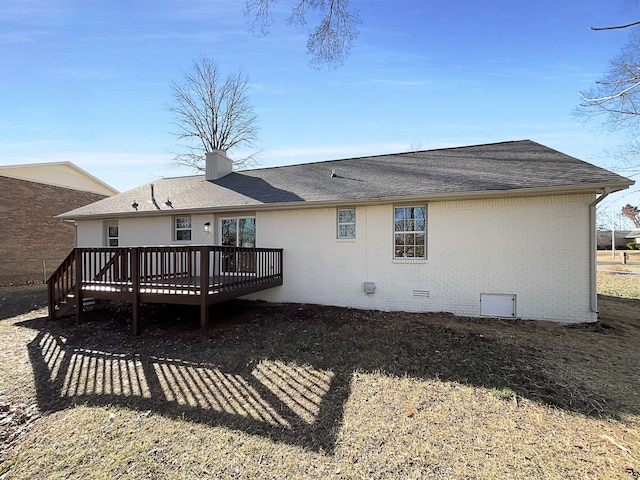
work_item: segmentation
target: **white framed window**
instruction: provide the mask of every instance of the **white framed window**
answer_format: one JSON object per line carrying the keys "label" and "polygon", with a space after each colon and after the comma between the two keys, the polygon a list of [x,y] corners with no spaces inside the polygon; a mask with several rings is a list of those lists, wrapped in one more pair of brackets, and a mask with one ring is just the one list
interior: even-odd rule
{"label": "white framed window", "polygon": [[178,216],[174,218],[174,239],[177,241],[191,241],[191,228],[192,230],[191,217],[189,216]]}
{"label": "white framed window", "polygon": [[337,212],[337,239],[356,239],[356,209],[339,209]]}
{"label": "white framed window", "polygon": [[394,258],[405,258],[426,259],[426,206],[403,206],[394,208]]}
{"label": "white framed window", "polygon": [[109,221],[105,222],[104,226],[105,240],[105,246],[112,247],[119,247],[119,229],[117,220],[112,220],[114,221]]}

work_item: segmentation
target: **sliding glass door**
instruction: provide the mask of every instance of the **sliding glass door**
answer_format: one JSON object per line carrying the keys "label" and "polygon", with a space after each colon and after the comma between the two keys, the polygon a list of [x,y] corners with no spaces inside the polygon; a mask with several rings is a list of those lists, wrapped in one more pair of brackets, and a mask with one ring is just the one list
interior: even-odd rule
{"label": "sliding glass door", "polygon": [[[225,218],[221,219],[221,245],[229,247],[255,248],[256,242],[255,217],[237,217],[233,218]],[[224,272],[252,273],[256,271],[256,263],[255,252],[249,251],[232,251],[224,254],[222,260],[222,268]]]}

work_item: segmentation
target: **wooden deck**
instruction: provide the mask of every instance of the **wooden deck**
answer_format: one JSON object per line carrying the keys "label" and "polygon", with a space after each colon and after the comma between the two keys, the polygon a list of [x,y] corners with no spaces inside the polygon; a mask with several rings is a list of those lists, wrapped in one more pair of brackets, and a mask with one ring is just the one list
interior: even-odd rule
{"label": "wooden deck", "polygon": [[142,327],[139,317],[139,307],[141,303],[168,303],[201,305],[201,328],[204,334],[208,328],[208,307],[212,304],[282,285],[282,249],[249,248],[210,246],[186,246],[182,247],[133,247],[77,248],[73,250],[47,282],[48,290],[49,317],[53,319],[60,317],[76,306],[76,320],[80,321],[83,311],[83,299],[88,298],[126,301],[133,305],[133,332],[140,335]]}

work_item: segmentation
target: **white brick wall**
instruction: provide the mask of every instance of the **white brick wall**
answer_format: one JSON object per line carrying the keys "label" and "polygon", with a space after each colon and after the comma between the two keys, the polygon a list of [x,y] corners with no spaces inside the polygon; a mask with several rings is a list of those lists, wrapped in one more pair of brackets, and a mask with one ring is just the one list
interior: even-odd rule
{"label": "white brick wall", "polygon": [[[357,208],[357,239],[353,241],[336,241],[336,209],[330,208],[281,212],[259,212],[257,216],[258,246],[284,247],[284,286],[252,296],[272,301],[315,303],[386,310],[423,311],[446,311],[465,316],[480,316],[480,294],[514,294],[517,298],[516,316],[520,318],[573,322],[596,321],[596,315],[589,310],[589,204],[594,198],[589,195],[576,195],[487,200],[432,202],[428,204],[428,259],[424,262],[412,263],[393,260],[393,205],[380,205]],[[376,292],[371,296],[363,292],[364,281],[376,282]],[[414,290],[428,291],[428,298],[414,296]]]}
{"label": "white brick wall", "polygon": [[[207,221],[214,224],[214,215],[197,215],[191,215],[192,223],[192,242],[186,242],[174,241],[173,222],[174,216],[130,217],[118,219],[119,233],[119,246],[125,247],[142,246],[173,245],[194,244],[200,245],[205,244],[214,245],[215,232],[207,234],[203,232],[203,225]],[[101,220],[77,221],[76,247],[96,247],[104,245],[104,222]]]}
{"label": "white brick wall", "polygon": [[[270,301],[312,303],[394,311],[446,311],[465,316],[480,316],[480,294],[516,294],[517,318],[573,322],[596,321],[596,314],[590,311],[589,254],[589,203],[594,199],[592,195],[559,196],[430,202],[427,211],[428,259],[418,262],[393,260],[393,204],[357,207],[357,238],[353,240],[336,240],[336,208],[326,208],[256,212],[257,247],[278,247],[284,249],[284,285],[250,296]],[[120,244],[124,246],[172,244],[172,225],[170,216],[120,220]],[[102,245],[102,221],[78,222],[78,246]],[[213,215],[193,215],[193,244],[218,244],[216,232],[208,236],[202,233],[202,224],[207,221],[218,227]],[[376,292],[371,295],[364,294],[363,284],[367,281],[376,283]],[[414,296],[414,290],[428,292],[428,296]]]}

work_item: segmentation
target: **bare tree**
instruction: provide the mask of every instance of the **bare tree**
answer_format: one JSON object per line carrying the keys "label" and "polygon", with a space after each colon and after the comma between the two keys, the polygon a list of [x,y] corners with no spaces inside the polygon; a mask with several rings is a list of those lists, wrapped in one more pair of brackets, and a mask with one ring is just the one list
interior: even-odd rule
{"label": "bare tree", "polygon": [[640,211],[638,207],[628,204],[621,208],[621,215],[631,220],[634,224],[636,228],[640,228]]}
{"label": "bare tree", "polygon": [[[247,96],[248,84],[248,77],[241,72],[229,74],[223,82],[217,63],[206,57],[193,61],[191,70],[185,73],[182,82],[171,82],[170,86],[173,102],[167,109],[174,115],[175,135],[180,142],[179,148],[181,152],[174,154],[173,163],[194,168],[198,170],[204,170],[203,164],[206,152],[217,150],[228,151],[236,147],[254,147],[258,132],[257,118]],[[255,163],[257,152],[239,160],[234,160],[234,167],[250,166]]]}
{"label": "bare tree", "polygon": [[[296,0],[287,21],[290,24],[299,25],[309,30],[307,45],[308,52],[311,56],[311,64],[319,68],[325,67],[334,68],[342,64],[349,54],[353,43],[359,34],[357,27],[360,22],[358,14],[355,10],[349,9],[349,0]],[[278,0],[246,0],[246,14],[250,22],[252,31],[259,35],[266,35],[273,22],[273,13],[274,7]],[[319,14],[320,18],[316,27],[310,30],[307,20],[312,11]]]}
{"label": "bare tree", "polygon": [[624,135],[626,139],[616,152],[611,153],[621,164],[618,170],[623,170],[625,175],[632,177],[640,173],[640,166],[637,161],[640,145],[640,30],[635,29],[640,22],[633,22],[624,25],[605,27],[592,27],[591,30],[603,30],[630,29],[631,33],[628,42],[618,55],[611,60],[608,68],[600,80],[589,90],[579,92],[581,101],[576,111],[576,116],[588,120],[597,119],[605,129]]}
{"label": "bare tree", "polygon": [[605,205],[601,204],[598,204],[596,221],[597,229],[602,230],[617,230],[615,231],[623,230],[626,222],[622,214],[619,210],[612,209],[610,203],[609,205]]}
{"label": "bare tree", "polygon": [[632,35],[630,41],[620,54],[611,60],[608,69],[600,80],[596,82],[595,87],[588,91],[579,92],[582,98],[579,113],[589,118],[604,115],[603,123],[611,129],[618,130],[630,127],[633,139],[637,136],[636,128],[640,121],[640,35]]}

